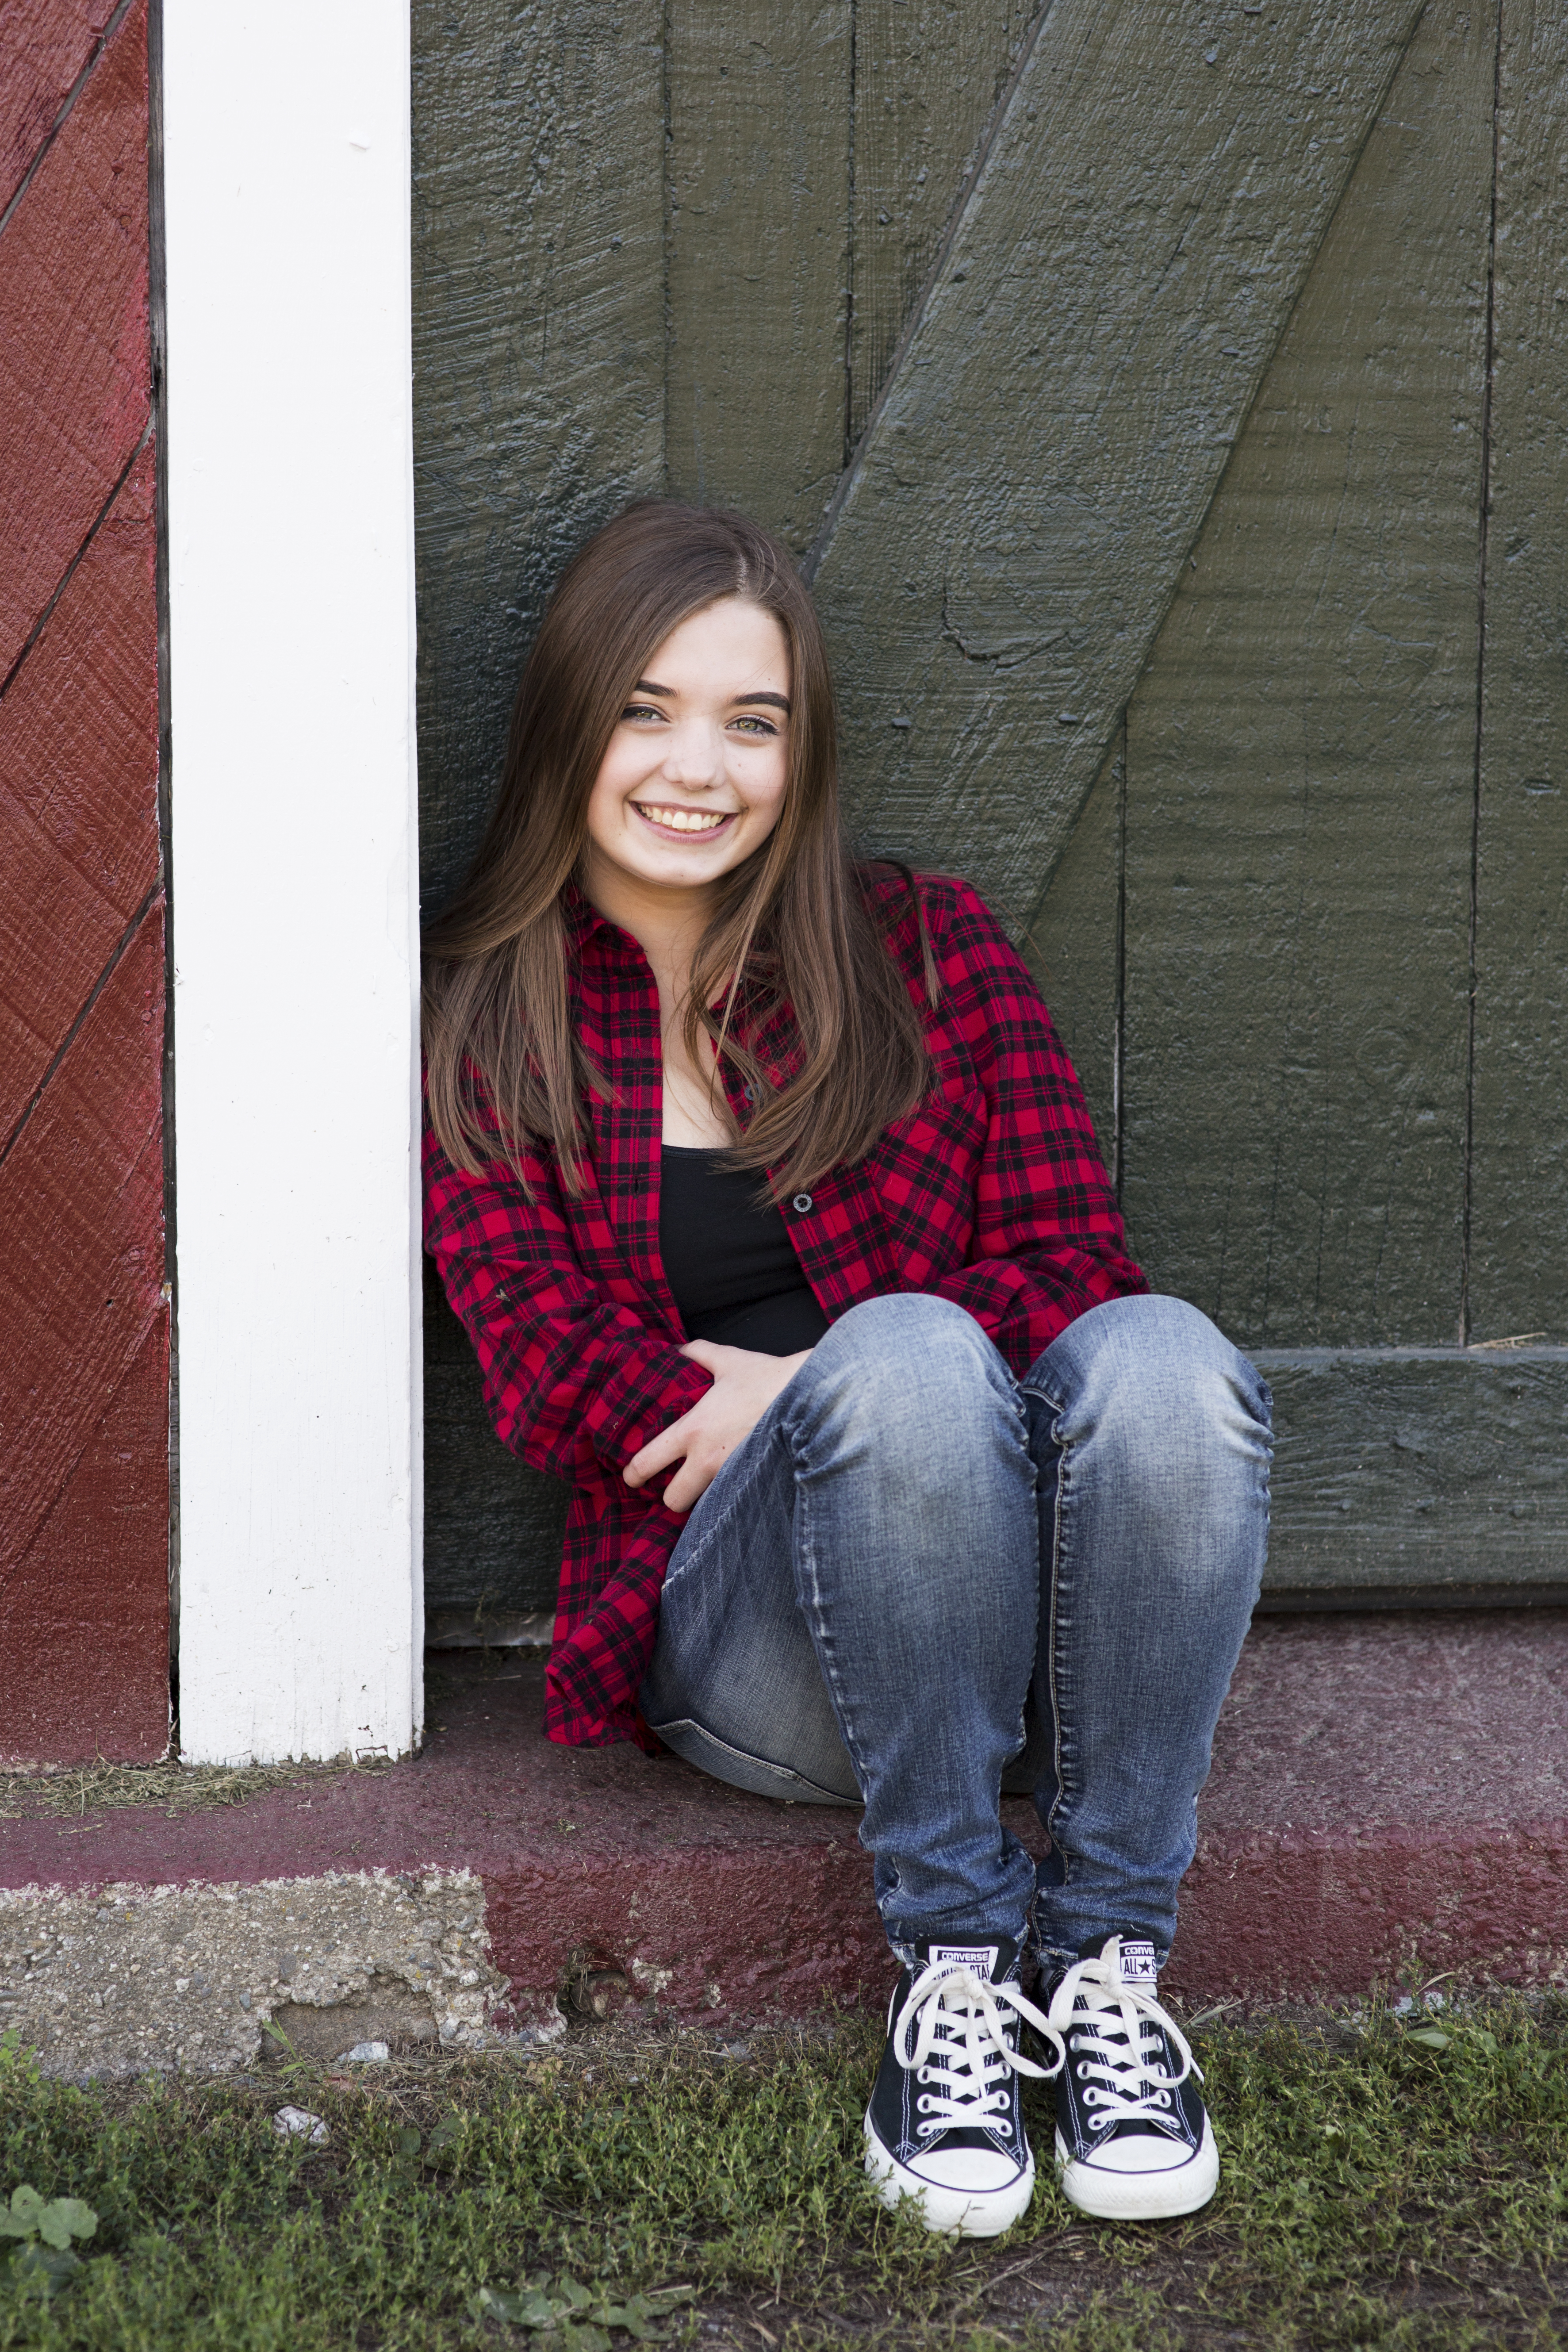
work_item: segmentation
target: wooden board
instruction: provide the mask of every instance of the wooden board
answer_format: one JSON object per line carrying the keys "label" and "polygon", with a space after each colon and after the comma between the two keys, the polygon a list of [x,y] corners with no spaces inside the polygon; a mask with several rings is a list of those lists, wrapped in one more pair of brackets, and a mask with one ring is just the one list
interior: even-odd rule
{"label": "wooden board", "polygon": [[1194,1299],[1244,1345],[1447,1344],[1458,1332],[1463,1216],[1478,563],[1494,52],[1492,28],[1462,0],[1433,0],[1269,373],[1128,718],[1127,927],[1123,1196],[1143,1260],[1158,1285]]}
{"label": "wooden board", "polygon": [[895,347],[921,294],[951,217],[966,196],[984,140],[1025,36],[1035,27],[1037,0],[858,0],[853,17],[852,229],[850,264],[848,444],[858,441],[885,380]]}
{"label": "wooden board", "polygon": [[1468,1310],[1472,1336],[1484,1339],[1533,1329],[1568,1339],[1568,289],[1563,277],[1568,241],[1568,16],[1548,0],[1504,0],[1500,96],[1494,380],[1490,418],[1490,508],[1485,592],[1486,640],[1479,832],[1474,1129]]}
{"label": "wooden board", "polygon": [[0,215],[12,200],[19,184],[50,134],[76,83],[90,61],[118,0],[10,0],[0,11]]}
{"label": "wooden board", "polygon": [[0,684],[7,677],[31,631],[130,463],[148,426],[151,393],[148,321],[146,5],[142,0],[122,20],[0,236]]}
{"label": "wooden board", "polygon": [[1418,13],[1416,0],[1362,0],[1331,10],[1269,6],[1209,26],[1173,0],[1055,0],[1029,52],[944,264],[816,552],[817,590],[844,688],[848,778],[855,819],[878,845],[963,868],[1020,925],[1033,909],[1092,786],[1242,422]]}
{"label": "wooden board", "polygon": [[157,633],[154,585],[153,449],[144,449],[0,703],[0,1144],[9,1135],[159,872]]}
{"label": "wooden board", "polygon": [[104,1758],[132,1763],[154,1762],[167,1752],[170,1733],[168,1506],[169,1498],[168,1324],[163,1314],[148,1328],[137,1353],[71,1467],[53,1507],[5,1578],[2,1596],[5,1671],[0,1676],[0,1761],[89,1762]]}
{"label": "wooden board", "polygon": [[1119,1115],[1122,934],[1121,916],[1124,756],[1120,740],[1109,757],[1045,896],[1020,944],[1052,1015],[1056,1027],[1084,1087],[1103,1160],[1115,1182],[1119,1176]]}
{"label": "wooden board", "polygon": [[425,906],[433,912],[462,876],[493,794],[521,664],[553,578],[573,550],[628,498],[658,491],[663,479],[663,341],[662,10],[648,0],[584,11],[561,0],[523,13],[509,0],[417,0],[414,11],[413,247],[422,869]]}
{"label": "wooden board", "polygon": [[[162,1047],[164,998],[162,904],[146,913],[0,1167],[0,1591],[57,1506],[84,1449],[153,1328],[166,1320],[163,1285]],[[166,1521],[158,1522],[157,1542],[166,1544]]]}
{"label": "wooden board", "polygon": [[802,550],[816,532],[845,459],[850,187],[851,0],[795,0],[789,6],[739,12],[726,0],[673,0],[668,11],[667,461],[669,493],[704,504],[739,506]]}
{"label": "wooden board", "polygon": [[502,1445],[491,1428],[477,1360],[466,1332],[447,1303],[434,1268],[425,1262],[425,1591],[427,1610],[481,1606],[487,1616],[553,1608],[569,1496],[566,1484],[530,1469]]}
{"label": "wooden board", "polygon": [[1568,1419],[1568,1349],[1531,1351],[1259,1351],[1256,1359],[1274,1394],[1276,1432],[1273,1507],[1266,1593],[1312,1601],[1357,1595],[1389,1601],[1417,1591],[1427,1600],[1523,1595],[1532,1588],[1568,1591],[1568,1485],[1563,1475],[1563,1430]]}

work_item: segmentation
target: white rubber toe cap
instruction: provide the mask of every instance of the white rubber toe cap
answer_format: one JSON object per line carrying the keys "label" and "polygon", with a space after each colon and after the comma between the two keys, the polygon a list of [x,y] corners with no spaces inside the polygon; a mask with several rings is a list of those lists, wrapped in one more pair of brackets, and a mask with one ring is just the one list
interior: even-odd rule
{"label": "white rubber toe cap", "polygon": [[928,2227],[935,2232],[970,2237],[989,2237],[1000,2234],[1026,2211],[1033,2195],[1035,2175],[1032,2157],[1022,2167],[997,2152],[982,2148],[945,2148],[921,2159],[918,2171],[898,2161],[876,2137],[868,2115],[864,2125],[867,2171],[877,2184],[882,2203],[892,2209],[906,2198],[918,2204]]}
{"label": "white rubber toe cap", "polygon": [[1195,2152],[1167,2137],[1139,2134],[1107,2141],[1089,2161],[1073,2159],[1059,2132],[1055,2144],[1063,2193],[1079,2210],[1098,2218],[1134,2221],[1171,2218],[1195,2211],[1209,2200],[1217,2186],[1219,2161],[1211,2123],[1205,2119],[1203,2140]]}

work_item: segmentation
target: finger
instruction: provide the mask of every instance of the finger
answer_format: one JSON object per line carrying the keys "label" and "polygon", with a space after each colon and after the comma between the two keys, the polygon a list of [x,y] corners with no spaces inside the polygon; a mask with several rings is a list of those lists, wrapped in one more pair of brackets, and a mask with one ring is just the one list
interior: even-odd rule
{"label": "finger", "polygon": [[623,1473],[624,1482],[635,1489],[685,1454],[691,1439],[688,1427],[689,1416],[684,1416],[650,1441],[631,1458]]}
{"label": "finger", "polygon": [[683,1344],[679,1351],[703,1369],[716,1375],[722,1368],[722,1359],[731,1351],[721,1344],[700,1339]]}
{"label": "finger", "polygon": [[663,1499],[669,1509],[679,1514],[689,1512],[707,1489],[723,1461],[724,1455],[721,1452],[716,1460],[688,1454],[682,1466],[666,1487]]}

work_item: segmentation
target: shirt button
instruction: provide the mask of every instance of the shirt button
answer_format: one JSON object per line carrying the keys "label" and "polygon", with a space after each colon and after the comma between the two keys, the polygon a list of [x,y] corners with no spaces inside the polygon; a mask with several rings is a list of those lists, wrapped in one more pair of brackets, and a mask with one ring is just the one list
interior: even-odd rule
{"label": "shirt button", "polygon": [[810,1193],[801,1192],[795,1196],[792,1204],[795,1212],[802,1214],[808,1213],[814,1204]]}

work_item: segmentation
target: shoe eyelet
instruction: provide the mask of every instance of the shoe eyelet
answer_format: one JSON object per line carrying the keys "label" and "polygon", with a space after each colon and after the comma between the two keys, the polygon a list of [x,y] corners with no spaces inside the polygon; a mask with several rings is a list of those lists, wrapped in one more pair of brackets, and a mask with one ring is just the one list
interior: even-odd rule
{"label": "shoe eyelet", "polygon": [[1088,2066],[1080,2062],[1074,2070],[1078,2078],[1081,2081],[1087,2080],[1089,2072]]}

